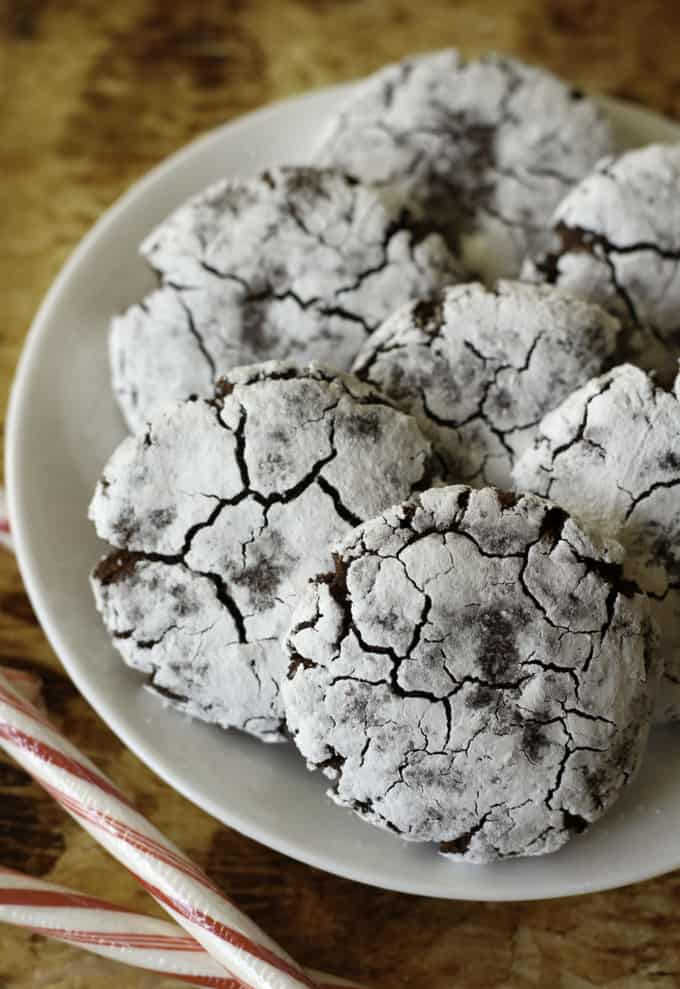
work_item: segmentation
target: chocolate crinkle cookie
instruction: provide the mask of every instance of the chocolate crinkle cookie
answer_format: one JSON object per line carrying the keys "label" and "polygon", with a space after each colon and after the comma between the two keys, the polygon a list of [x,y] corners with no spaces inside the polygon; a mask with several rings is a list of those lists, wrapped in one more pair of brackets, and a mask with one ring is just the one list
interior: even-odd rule
{"label": "chocolate crinkle cookie", "polygon": [[381,186],[397,204],[406,204],[428,223],[437,225],[468,265],[487,279],[518,274],[525,252],[543,249],[552,212],[571,187],[591,169],[601,156],[613,152],[609,124],[602,111],[580,93],[549,73],[510,58],[492,54],[467,62],[453,49],[407,59],[388,66],[356,85],[319,143],[317,161],[345,169],[362,180]]}
{"label": "chocolate crinkle cookie", "polygon": [[376,193],[337,171],[281,166],[252,179],[221,181],[187,202],[146,239],[140,250],[161,279],[160,288],[111,323],[110,354],[114,392],[130,429],[139,429],[158,407],[172,399],[210,395],[218,378],[236,366],[272,359],[323,360],[341,369],[348,368],[365,337],[399,304],[462,278],[462,269],[439,235],[419,232],[402,210],[391,207]]}
{"label": "chocolate crinkle cookie", "polygon": [[639,766],[648,730],[650,710],[658,676],[645,600],[621,580],[621,546],[589,536],[561,509],[540,498],[457,486],[431,490],[356,529],[336,549],[334,571],[316,578],[294,617],[288,639],[289,665],[283,691],[289,730],[310,768],[321,768],[332,781],[331,797],[366,820],[412,840],[439,842],[444,853],[471,862],[552,852],[607,811]]}
{"label": "chocolate crinkle cookie", "polygon": [[547,281],[602,305],[621,318],[626,329],[626,357],[646,370],[655,371],[660,382],[670,386],[677,372],[680,353],[680,145],[653,145],[612,158],[607,158],[566,197],[554,213],[552,242],[546,251],[524,264],[523,277]]}
{"label": "chocolate crinkle cookie", "polygon": [[430,446],[412,418],[396,410],[372,388],[347,375],[315,365],[301,367],[273,362],[236,370],[220,383],[216,397],[175,404],[156,415],[144,433],[124,440],[107,464],[89,510],[99,535],[117,548],[94,571],[92,581],[97,604],[117,649],[128,664],[149,675],[151,685],[191,715],[270,740],[282,738],[283,714],[278,684],[285,664],[280,643],[298,596],[311,576],[330,565],[330,545],[364,520],[431,483]]}
{"label": "chocolate crinkle cookie", "polygon": [[449,287],[430,300],[404,305],[367,340],[354,363],[353,372],[394,399],[402,409],[413,414],[445,462],[447,477],[452,481],[481,485],[510,486],[510,470],[518,455],[531,444],[541,417],[586,380],[607,368],[616,352],[619,324],[598,307],[548,287],[501,280],[493,290],[476,283]]}
{"label": "chocolate crinkle cookie", "polygon": [[516,486],[550,497],[591,527],[619,540],[626,548],[625,576],[650,597],[650,609],[660,629],[660,650],[665,667],[655,715],[658,721],[680,720],[680,405],[677,382],[675,394],[655,385],[646,373],[630,365],[623,365],[583,386],[542,421],[535,447],[526,452],[517,464],[513,475]]}

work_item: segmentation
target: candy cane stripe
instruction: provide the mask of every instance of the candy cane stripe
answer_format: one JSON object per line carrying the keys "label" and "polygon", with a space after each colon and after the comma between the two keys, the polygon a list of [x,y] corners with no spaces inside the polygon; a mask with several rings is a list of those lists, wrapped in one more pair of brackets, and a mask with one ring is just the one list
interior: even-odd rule
{"label": "candy cane stripe", "polygon": [[[134,836],[140,844],[146,847],[148,851],[202,884],[207,889],[219,895],[219,891],[203,872],[182,854],[175,852],[169,847],[142,833],[130,825],[118,821],[110,815],[98,814],[96,819],[90,818],[95,824],[103,817],[114,825],[118,826],[122,833]],[[117,800],[136,812],[133,806],[106,778],[100,777],[75,761],[66,757],[61,761],[50,757],[46,761],[51,761],[67,772],[104,790]],[[57,751],[23,732],[28,744],[23,747],[30,751],[35,750],[35,754],[40,758],[45,758],[41,746],[53,752]],[[0,737],[6,737],[10,743],[21,744],[18,728],[12,733],[0,723]],[[40,777],[41,785],[61,802],[69,798],[63,792],[51,787]],[[84,806],[80,804],[81,809],[85,812]],[[39,779],[36,773],[33,778]],[[103,785],[108,784],[109,790]]]}
{"label": "candy cane stripe", "polygon": [[[133,911],[37,880],[28,880],[15,871],[0,867],[0,876],[8,877],[4,888],[0,877],[0,918],[34,931],[173,978],[212,989],[293,989],[294,985],[314,989],[335,989],[352,984],[301,970],[212,884],[205,874],[162,838],[156,840],[124,820],[128,813],[157,834],[121,792],[66,741],[31,703],[17,693],[0,671],[0,747],[5,749],[72,815],[87,823],[87,830],[95,836],[98,831],[146,857],[138,861],[162,882],[162,888],[139,877],[129,866],[130,854],[108,839],[101,842],[171,914],[178,916],[189,935],[182,935],[174,925],[136,915]],[[66,773],[95,790],[92,796],[86,789],[87,805],[71,792],[63,792],[60,773]],[[0,543],[14,549],[4,507],[4,491],[0,488]],[[185,876],[197,889],[187,891],[186,881],[178,887],[176,877],[152,866],[155,861]],[[11,716],[12,712],[48,734],[49,741],[31,734]],[[121,805],[122,819],[114,818],[106,801],[98,802],[96,791]],[[199,905],[205,891],[212,896],[217,916]],[[117,915],[123,927],[136,921],[143,930],[110,930]],[[261,944],[238,929],[238,924],[262,936],[272,947]],[[92,920],[92,930],[58,926],[70,922],[81,924]],[[36,760],[43,764],[47,778],[33,769]],[[206,946],[196,928],[209,934]],[[199,896],[199,903],[189,901],[192,894]],[[184,956],[193,957],[190,967]],[[272,969],[284,978],[274,977]],[[243,979],[244,972],[254,978]]]}
{"label": "candy cane stripe", "polygon": [[180,952],[202,953],[202,947],[190,938],[173,940],[165,937],[159,936],[99,931],[94,932],[76,931],[66,928],[60,928],[46,927],[35,925],[35,930],[40,932],[46,936],[55,937],[66,937],[79,943],[89,943],[112,947],[146,948]]}
{"label": "candy cane stripe", "polygon": [[[142,879],[135,871],[128,867],[132,875],[158,900],[186,919],[226,942],[242,949],[282,972],[293,977],[299,983],[311,989],[316,989],[316,983],[306,977],[298,968],[289,964],[265,947],[254,942],[245,935],[211,917],[206,913],[201,913],[175,899],[168,897],[158,888]],[[60,803],[72,814],[87,821],[95,827],[123,840],[144,853],[148,850],[130,839],[130,828],[118,821],[100,813],[90,811],[74,799],[49,784],[36,774],[34,774],[37,781]],[[155,854],[155,857],[174,867],[174,862],[168,861],[163,854]],[[157,851],[162,852],[160,845]]]}
{"label": "candy cane stripe", "polygon": [[[0,685],[12,702],[0,704],[0,744],[75,817],[81,821],[95,838],[99,835],[104,846],[138,877],[155,897],[231,976],[245,984],[252,983],[251,989],[317,989],[316,982],[302,971],[285,953],[219,892],[201,872],[164,840],[95,768],[90,766],[53,728],[49,728],[49,740],[45,742],[43,729],[28,702],[18,700],[16,693],[0,674]],[[71,785],[70,778],[79,781],[79,786]],[[147,829],[158,838],[142,833]],[[37,737],[31,734],[32,727],[37,731]],[[139,820],[143,831],[136,827]]]}
{"label": "candy cane stripe", "polygon": [[43,717],[41,713],[31,707],[29,703],[23,699],[12,695],[7,692],[0,687],[0,701],[12,707],[26,717],[35,721],[47,729],[51,730],[51,726],[46,717]]}
{"label": "candy cane stripe", "polygon": [[190,863],[128,825],[104,813],[91,810],[62,791],[50,785],[37,774],[33,774],[36,781],[68,811],[102,831],[122,840],[139,851],[143,852],[172,867],[199,882],[212,892],[218,892],[205,875]]}
{"label": "candy cane stripe", "polygon": [[[27,877],[16,871],[0,866],[0,918],[44,936],[90,950],[125,963],[215,989],[254,989],[250,985],[228,973],[216,975],[217,965],[195,939],[170,922],[146,917],[100,899],[40,880]],[[358,988],[340,980],[328,981],[329,977],[310,972],[321,989]],[[111,931],[110,926],[116,916],[124,928]],[[189,965],[193,974],[185,973]],[[81,929],[82,923],[87,923],[87,929]]]}
{"label": "candy cane stripe", "polygon": [[100,899],[40,880],[27,877],[16,871],[0,866],[0,920],[5,920],[41,935],[68,943],[138,967],[183,979],[197,985],[226,989],[251,989],[218,965],[198,942],[171,922],[142,916],[132,911]]}
{"label": "candy cane stripe", "polygon": [[257,944],[245,936],[205,913],[198,911],[168,896],[161,890],[136,875],[135,876],[139,883],[150,892],[152,896],[175,913],[224,941],[244,950],[282,972],[291,976],[302,985],[306,986],[310,989],[319,989],[316,983],[311,980],[297,967],[289,964],[265,947]]}
{"label": "candy cane stripe", "polygon": [[27,734],[18,728],[4,724],[0,724],[0,737],[5,739],[11,744],[17,745],[33,753],[43,761],[55,765],[82,780],[96,786],[128,807],[132,806],[110,782],[36,737]]}
{"label": "candy cane stripe", "polygon": [[103,901],[78,894],[67,896],[63,894],[45,890],[4,889],[0,887],[0,905],[10,904],[20,906],[31,906],[39,908],[57,907],[62,908],[102,909],[134,915],[134,911],[127,908],[104,903]]}
{"label": "candy cane stripe", "polygon": [[6,501],[4,489],[0,487],[0,542],[8,549],[13,552],[14,548],[7,512]]}
{"label": "candy cane stripe", "polygon": [[[228,976],[224,977],[182,973],[169,970],[152,968],[145,964],[140,964],[135,966],[151,972],[166,976],[170,976],[174,979],[210,989],[252,989],[235,978]],[[37,934],[50,937],[56,940],[82,947],[81,940],[72,937],[69,931],[61,932],[57,930],[49,933],[44,929],[26,925],[26,929]],[[95,940],[92,944],[85,945],[91,949],[110,947],[114,950],[120,946],[104,944]],[[136,964],[129,958],[122,956],[115,959],[125,964]]]}

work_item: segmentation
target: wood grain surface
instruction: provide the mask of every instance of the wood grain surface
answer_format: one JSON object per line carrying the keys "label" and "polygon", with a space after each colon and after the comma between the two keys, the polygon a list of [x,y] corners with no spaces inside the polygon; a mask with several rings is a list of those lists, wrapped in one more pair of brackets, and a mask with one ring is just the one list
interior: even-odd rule
{"label": "wood grain surface", "polygon": [[[66,256],[102,211],[151,166],[201,132],[271,100],[363,74],[406,52],[453,44],[469,55],[494,48],[546,65],[583,86],[636,101],[680,117],[680,16],[673,0],[473,0],[455,3],[399,0],[114,0],[0,0],[0,291],[0,382],[4,407],[13,371],[31,317]],[[664,989],[680,985],[680,873],[623,890],[561,901],[503,905],[444,902],[379,891],[331,877],[278,855],[215,823],[165,786],[129,753],[77,695],[40,632],[11,557],[0,550],[0,662],[42,674],[49,710],[68,735],[126,790],[153,821],[192,855],[229,894],[301,962],[362,980],[370,987],[448,989],[552,988]],[[0,759],[0,862],[148,911],[154,909],[145,893],[15,767]],[[177,985],[11,929],[0,927],[0,988],[111,989]]]}

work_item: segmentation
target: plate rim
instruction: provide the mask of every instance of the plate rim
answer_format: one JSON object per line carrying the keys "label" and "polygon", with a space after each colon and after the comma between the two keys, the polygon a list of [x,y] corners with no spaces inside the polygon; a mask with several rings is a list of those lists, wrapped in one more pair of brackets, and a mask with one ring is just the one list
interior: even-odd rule
{"label": "plate rim", "polygon": [[[126,209],[143,198],[148,188],[198,150],[220,142],[225,131],[233,132],[315,99],[322,100],[338,96],[352,84],[342,84],[308,90],[283,100],[276,101],[228,121],[197,137],[166,157],[135,181],[103,213],[77,244],[53,280],[34,316],[23,342],[13,377],[8,400],[5,431],[5,484],[16,559],[25,589],[42,630],[63,668],[82,696],[120,741],[147,767],[175,791],[221,823],[279,853],[330,874],[394,892],[463,901],[511,902],[555,899],[616,889],[665,874],[680,866],[680,844],[675,862],[662,867],[632,870],[622,879],[619,874],[607,882],[580,883],[572,889],[532,894],[524,889],[516,895],[504,889],[495,894],[486,889],[483,896],[462,890],[453,895],[447,890],[437,890],[413,880],[370,879],[365,870],[358,871],[317,854],[308,852],[300,842],[278,836],[276,832],[253,821],[194,788],[190,778],[182,778],[180,784],[148,748],[133,727],[121,722],[90,682],[86,674],[61,638],[59,627],[39,586],[38,568],[33,565],[28,534],[28,520],[24,517],[21,496],[21,474],[22,452],[19,442],[20,426],[24,396],[52,308],[67,288],[82,259]],[[676,127],[680,141],[680,123],[641,105],[596,94],[595,99],[608,110],[619,111],[660,128]]]}

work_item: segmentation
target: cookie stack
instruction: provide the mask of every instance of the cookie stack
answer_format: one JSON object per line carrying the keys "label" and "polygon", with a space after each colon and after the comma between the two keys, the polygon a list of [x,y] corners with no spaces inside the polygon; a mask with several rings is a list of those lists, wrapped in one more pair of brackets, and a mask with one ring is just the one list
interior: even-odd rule
{"label": "cookie stack", "polygon": [[640,766],[651,720],[680,720],[680,389],[680,148],[656,146],[617,155],[606,117],[594,103],[550,74],[497,55],[468,62],[451,50],[405,60],[358,84],[321,138],[313,166],[280,166],[252,178],[224,180],[190,200],[147,237],[140,250],[160,279],[154,293],[112,321],[110,345],[113,389],[130,432],[105,467],[90,508],[98,534],[113,547],[91,576],[97,605],[119,653],[158,693],[189,715],[272,742],[292,739],[309,766],[327,774],[335,802],[406,839],[433,842],[450,858],[475,862],[554,851],[605,813]]}

